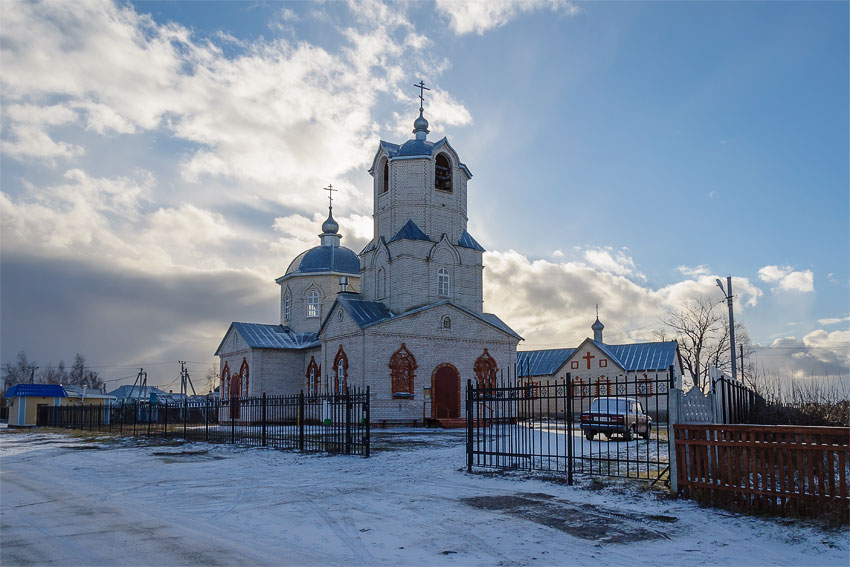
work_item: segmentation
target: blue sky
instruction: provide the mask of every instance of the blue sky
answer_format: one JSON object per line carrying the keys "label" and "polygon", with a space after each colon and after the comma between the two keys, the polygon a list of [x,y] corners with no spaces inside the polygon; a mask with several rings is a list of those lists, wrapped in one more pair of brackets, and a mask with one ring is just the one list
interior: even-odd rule
{"label": "blue sky", "polygon": [[231,320],[277,322],[277,277],[296,253],[314,245],[325,202],[321,186],[341,187],[336,209],[346,245],[357,251],[371,237],[368,165],[380,139],[401,142],[409,137],[418,102],[412,84],[423,78],[433,89],[425,103],[433,140],[446,135],[471,170],[469,231],[487,248],[485,304],[526,337],[520,348],[577,345],[588,333],[596,302],[611,342],[645,341],[664,312],[697,295],[720,295],[713,278],[732,274],[739,297],[738,313],[763,360],[796,376],[850,374],[850,237],[848,3],[709,2],[571,3],[558,1],[383,4],[374,0],[360,3],[90,2],[62,6],[4,3],[0,45],[2,108],[2,212],[0,356],[5,363],[22,348],[41,363],[69,360],[79,350],[109,379],[145,365],[166,385],[181,359],[193,360],[197,374],[209,366],[218,341]]}

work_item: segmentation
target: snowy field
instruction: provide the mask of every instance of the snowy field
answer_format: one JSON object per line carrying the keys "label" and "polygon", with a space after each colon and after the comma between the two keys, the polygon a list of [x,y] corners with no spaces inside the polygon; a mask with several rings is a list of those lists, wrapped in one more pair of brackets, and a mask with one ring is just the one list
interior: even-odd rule
{"label": "snowy field", "polygon": [[2,429],[0,433],[0,564],[5,565],[702,565],[848,565],[850,549],[846,532],[827,531],[797,522],[754,518],[711,509],[644,489],[644,483],[607,480],[577,487],[516,475],[466,474],[462,431],[375,430],[373,458],[297,454],[266,449],[200,444],[145,444],[143,439],[79,438],[40,432],[19,432]]}

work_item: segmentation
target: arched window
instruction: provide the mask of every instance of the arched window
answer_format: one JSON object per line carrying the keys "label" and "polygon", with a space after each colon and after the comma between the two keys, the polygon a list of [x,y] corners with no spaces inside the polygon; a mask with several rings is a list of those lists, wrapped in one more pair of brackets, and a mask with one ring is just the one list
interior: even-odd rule
{"label": "arched window", "polygon": [[284,296],[284,321],[288,322],[290,320],[291,310],[291,296],[288,290]]}
{"label": "arched window", "polygon": [[438,295],[441,297],[450,297],[450,276],[448,271],[445,267],[441,267],[438,271]]}
{"label": "arched window", "polygon": [[244,396],[248,396],[249,376],[249,366],[245,357],[243,357],[242,363],[240,367],[239,375],[241,376],[241,392]]}
{"label": "arched window", "polygon": [[320,315],[320,293],[314,289],[309,291],[307,295],[307,312],[306,316],[309,318],[318,318]]}
{"label": "arched window", "polygon": [[450,317],[446,316],[442,319],[441,327],[443,331],[450,331],[451,329],[451,321]]}
{"label": "arched window", "polygon": [[347,392],[347,377],[348,361],[347,356],[341,344],[334,360],[335,375],[334,386],[334,392],[338,394]]}
{"label": "arched window", "polygon": [[385,193],[389,190],[389,185],[388,160],[384,157],[383,164],[383,181],[382,192]]}
{"label": "arched window", "polygon": [[221,382],[219,394],[220,399],[224,400],[228,398],[229,394],[230,386],[231,374],[228,362],[225,362],[224,366],[221,372]]}
{"label": "arched window", "polygon": [[451,163],[445,154],[439,153],[435,160],[435,188],[442,191],[451,192],[452,190],[452,180]]}
{"label": "arched window", "polygon": [[379,269],[376,276],[376,297],[379,299],[384,298],[386,293],[386,273],[383,267]]}

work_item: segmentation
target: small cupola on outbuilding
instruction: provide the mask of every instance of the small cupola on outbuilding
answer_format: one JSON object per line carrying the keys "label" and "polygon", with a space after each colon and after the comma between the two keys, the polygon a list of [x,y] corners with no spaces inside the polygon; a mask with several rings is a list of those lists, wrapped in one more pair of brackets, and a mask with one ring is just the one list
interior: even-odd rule
{"label": "small cupola on outbuilding", "polygon": [[603,342],[603,333],[604,325],[599,321],[598,310],[596,319],[592,327],[594,337],[594,341],[601,343]]}

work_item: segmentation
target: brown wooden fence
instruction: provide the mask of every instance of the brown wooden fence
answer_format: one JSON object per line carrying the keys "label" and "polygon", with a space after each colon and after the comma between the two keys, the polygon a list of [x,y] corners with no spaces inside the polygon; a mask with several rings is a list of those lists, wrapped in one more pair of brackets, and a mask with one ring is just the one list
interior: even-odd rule
{"label": "brown wooden fence", "polygon": [[675,424],[674,429],[679,488],[690,496],[712,505],[735,505],[754,511],[785,514],[791,512],[800,515],[818,515],[826,510],[836,509],[844,517],[850,504],[850,429],[835,427],[768,426],[746,425],[701,425]]}

